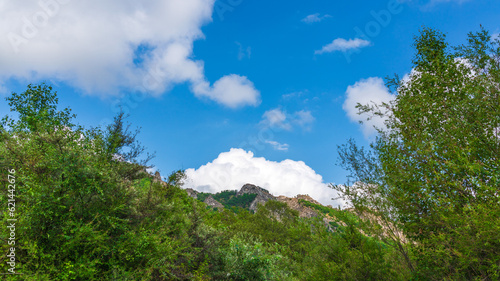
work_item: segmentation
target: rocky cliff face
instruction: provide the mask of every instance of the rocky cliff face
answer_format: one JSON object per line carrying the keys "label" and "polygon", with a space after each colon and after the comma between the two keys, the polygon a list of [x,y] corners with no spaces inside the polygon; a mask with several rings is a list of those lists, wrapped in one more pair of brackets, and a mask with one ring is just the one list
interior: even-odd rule
{"label": "rocky cliff face", "polygon": [[[250,205],[249,210],[256,211],[259,204],[264,204],[270,200],[277,200],[286,203],[290,208],[299,212],[299,216],[307,218],[315,217],[320,216],[315,209],[300,204],[299,200],[305,200],[315,204],[322,205],[317,201],[312,198],[308,195],[298,195],[295,197],[291,198],[284,196],[275,197],[266,190],[258,186],[251,184],[246,184],[237,192],[236,196],[240,196],[244,194],[256,194],[255,198]],[[213,207],[219,208],[223,208],[223,205],[211,196],[210,196],[205,199],[205,203]],[[196,191],[190,188],[187,188],[186,191],[188,195],[196,199],[199,192]]]}
{"label": "rocky cliff face", "polygon": [[159,171],[156,171],[153,178],[153,182],[158,182],[162,184],[163,186],[167,186],[167,183],[162,180],[162,177]]}
{"label": "rocky cliff face", "polygon": [[[298,195],[292,198],[284,196],[280,196],[276,197],[269,193],[267,190],[252,184],[245,184],[236,194],[237,197],[246,194],[256,194],[255,198],[251,203],[249,209],[250,210],[255,212],[259,204],[264,204],[270,200],[277,200],[286,204],[290,209],[298,211],[299,217],[306,218],[320,217],[329,231],[334,231],[329,223],[337,220],[328,215],[324,216],[313,208],[306,206],[299,201],[304,200],[321,206],[323,205],[308,195]],[[220,211],[224,210],[224,205],[219,202],[210,194],[203,202],[210,206],[216,208]],[[186,189],[188,195],[196,199],[199,192],[189,188]]]}
{"label": "rocky cliff face", "polygon": [[204,203],[212,207],[216,208],[221,211],[222,211],[224,207],[221,203],[217,201],[210,195],[204,201]]}
{"label": "rocky cliff face", "polygon": [[[323,205],[308,195],[298,195],[292,198],[284,196],[280,196],[276,197],[269,193],[267,190],[255,185],[251,184],[245,184],[236,194],[236,196],[240,196],[244,194],[256,194],[255,199],[251,203],[249,209],[250,210],[255,212],[259,204],[264,204],[270,200],[277,200],[281,202],[286,203],[290,209],[298,211],[299,217],[308,218],[317,217],[321,215],[314,209],[310,207],[302,205],[299,200],[304,200],[316,204]],[[225,207],[210,195],[203,202],[210,206],[221,209]],[[196,191],[190,188],[187,188],[186,191],[188,195],[196,199],[199,192]],[[324,218],[326,224],[335,219],[328,217]]]}
{"label": "rocky cliff face", "polygon": [[309,207],[301,205],[298,199],[303,199],[308,201],[310,200],[304,199],[304,196],[306,196],[312,200],[313,202],[311,203],[320,204],[314,202],[318,202],[308,196],[307,195],[298,195],[297,197],[291,198],[285,196],[281,196],[277,197],[278,201],[286,203],[290,209],[295,210],[299,212],[299,217],[303,217],[307,218],[316,217],[318,216],[318,213],[313,209]]}
{"label": "rocky cliff face", "polygon": [[270,200],[275,200],[277,199],[266,190],[260,187],[256,186],[252,184],[245,184],[240,190],[237,194],[236,196],[239,196],[243,194],[255,194],[257,195],[250,205],[249,209],[255,212],[257,209],[258,204],[266,204],[264,203]]}
{"label": "rocky cliff face", "polygon": [[322,204],[315,200],[311,197],[308,195],[298,195],[295,197],[299,200],[304,200],[314,204],[321,205],[322,205]]}
{"label": "rocky cliff face", "polygon": [[188,194],[191,197],[195,199],[197,199],[198,194],[199,192],[190,188],[186,188],[185,190]]}

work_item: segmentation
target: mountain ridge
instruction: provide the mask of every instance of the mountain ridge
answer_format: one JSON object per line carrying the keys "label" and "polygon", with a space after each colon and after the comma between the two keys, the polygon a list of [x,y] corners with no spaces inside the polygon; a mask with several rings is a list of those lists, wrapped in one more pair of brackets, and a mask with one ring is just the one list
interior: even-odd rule
{"label": "mountain ridge", "polygon": [[[275,196],[265,189],[259,186],[249,183],[243,185],[240,189],[236,191],[236,197],[242,196],[245,194],[255,194],[255,197],[248,208],[249,211],[256,212],[259,204],[264,204],[268,201],[273,200],[286,203],[289,208],[293,210],[298,211],[299,217],[309,218],[314,217],[318,217],[319,215],[318,211],[301,203],[301,199],[320,206],[332,208],[331,206],[325,206],[307,194],[299,194],[294,197],[289,197],[282,195]],[[225,205],[215,199],[214,195],[219,193],[212,194],[213,193],[206,193],[197,191],[191,188],[185,188],[184,190],[193,198],[202,201],[208,205],[215,208],[220,208]],[[201,193],[202,194],[211,194],[202,200],[197,196]]]}

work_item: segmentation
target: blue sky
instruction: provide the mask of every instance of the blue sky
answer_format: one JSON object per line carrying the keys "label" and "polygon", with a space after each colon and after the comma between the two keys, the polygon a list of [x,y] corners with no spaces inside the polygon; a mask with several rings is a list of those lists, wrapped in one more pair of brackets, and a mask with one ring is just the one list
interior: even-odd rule
{"label": "blue sky", "polygon": [[[130,115],[129,122],[142,128],[139,140],[151,151],[156,151],[157,157],[152,161],[164,176],[177,169],[188,169],[189,187],[212,192],[225,189],[238,189],[243,183],[251,182],[267,188],[274,194],[291,196],[306,193],[329,205],[332,194],[326,183],[345,183],[346,173],[336,165],[337,147],[351,138],[366,146],[373,137],[370,125],[381,125],[381,119],[366,126],[358,125],[354,108],[355,102],[386,101],[393,98],[383,85],[383,78],[396,73],[402,76],[411,71],[412,42],[420,27],[429,26],[445,32],[451,45],[464,43],[468,32],[478,30],[480,23],[493,34],[498,34],[500,9],[498,1],[477,0],[385,1],[335,1],[315,0],[305,1],[217,0],[179,0],[138,2],[128,1],[101,1],[47,0],[15,2],[0,0],[1,30],[4,37],[0,44],[0,84],[3,98],[10,93],[23,91],[28,83],[44,81],[53,84],[58,91],[61,105],[71,107],[82,125],[89,126],[110,123],[120,104]],[[8,113],[8,106],[2,97],[0,113]]]}

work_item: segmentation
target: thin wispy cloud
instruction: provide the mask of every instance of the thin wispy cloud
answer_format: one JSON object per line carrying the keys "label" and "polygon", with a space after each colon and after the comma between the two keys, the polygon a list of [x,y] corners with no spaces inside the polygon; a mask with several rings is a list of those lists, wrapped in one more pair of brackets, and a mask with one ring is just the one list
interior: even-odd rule
{"label": "thin wispy cloud", "polygon": [[[469,2],[472,0],[431,0],[426,3],[427,4],[422,4],[420,8],[421,8],[421,10],[426,12],[432,10],[438,6],[439,6],[442,4],[456,4],[461,5],[467,2]],[[406,0],[406,2],[409,2],[409,0]]]}
{"label": "thin wispy cloud", "polygon": [[238,53],[238,60],[244,60],[242,59],[246,58],[250,59],[251,55],[251,47],[249,46],[248,45],[245,49],[242,44],[238,42],[235,43],[239,46]]}
{"label": "thin wispy cloud", "polygon": [[287,119],[288,118],[285,112],[278,108],[270,110],[266,111],[263,115],[263,120],[259,123],[262,125],[266,127],[277,128],[289,131],[293,128]]}
{"label": "thin wispy cloud", "polygon": [[320,13],[316,13],[307,16],[301,20],[303,22],[308,24],[320,22],[328,18],[331,18],[331,16],[327,14],[326,14],[322,16],[321,17]]}
{"label": "thin wispy cloud", "polygon": [[273,148],[274,149],[280,151],[288,151],[289,147],[289,144],[283,143],[285,144],[280,143],[276,141],[266,140],[265,143],[270,144]]}
{"label": "thin wispy cloud", "polygon": [[295,98],[299,98],[307,94],[308,92],[308,90],[304,90],[304,91],[291,92],[291,93],[284,94],[282,95],[282,99],[287,101]]}
{"label": "thin wispy cloud", "polygon": [[315,54],[320,54],[329,53],[337,51],[340,51],[345,52],[349,50],[362,48],[365,47],[369,46],[372,42],[362,39],[358,38],[352,39],[347,40],[342,38],[337,38],[330,43],[322,47],[322,49],[320,50],[315,51]]}
{"label": "thin wispy cloud", "polygon": [[310,111],[300,110],[302,111],[299,111],[295,112],[292,118],[292,123],[294,123],[306,130],[310,130],[310,126],[315,120]]}
{"label": "thin wispy cloud", "polygon": [[289,131],[292,131],[294,127],[299,127],[305,131],[311,130],[311,126],[315,120],[315,119],[311,112],[305,110],[297,111],[291,114],[278,108],[270,110],[266,111],[263,115],[263,119],[260,123],[262,126],[267,127]]}
{"label": "thin wispy cloud", "polygon": [[448,2],[461,4],[467,2],[471,1],[469,0],[431,0],[429,3],[429,5],[432,5],[440,3],[448,3]]}

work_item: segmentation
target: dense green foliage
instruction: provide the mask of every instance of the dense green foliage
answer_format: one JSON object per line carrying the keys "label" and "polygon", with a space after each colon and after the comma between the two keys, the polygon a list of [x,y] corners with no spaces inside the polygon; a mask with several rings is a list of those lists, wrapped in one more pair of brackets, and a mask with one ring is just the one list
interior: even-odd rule
{"label": "dense green foliage", "polygon": [[197,194],[197,199],[202,202],[210,195],[217,201],[221,203],[224,207],[232,210],[238,212],[239,208],[245,209],[249,209],[251,204],[257,195],[255,194],[242,194],[237,197],[237,191],[233,190],[228,190],[220,192],[215,194],[207,193],[202,192]]}
{"label": "dense green foliage", "polygon": [[337,221],[348,222],[355,226],[359,226],[359,217],[357,216],[349,210],[345,210],[332,208],[312,203],[308,201],[302,199],[298,201],[304,206],[310,207],[331,218],[336,219],[329,223],[338,230],[340,229],[341,231],[346,228],[344,225],[340,225]]}
{"label": "dense green foliage", "polygon": [[[377,107],[360,106],[361,111],[387,116],[388,130],[382,132],[370,149],[359,148],[351,141],[339,149],[341,164],[351,172],[352,183],[334,186],[353,207],[349,209],[335,209],[300,200],[301,207],[316,209],[317,217],[305,218],[282,202],[271,200],[252,213],[247,210],[256,194],[237,195],[236,191],[224,191],[211,196],[226,207],[216,211],[202,203],[210,194],[200,193],[195,201],[180,187],[186,178],[183,171],[174,171],[165,184],[146,172],[151,157],[136,140],[138,131],[132,131],[121,113],[106,128],[84,128],[76,124],[70,109],[59,110],[56,92],[47,84],[29,85],[24,93],[14,93],[6,99],[16,116],[7,116],[0,122],[0,180],[3,189],[0,194],[1,213],[0,252],[8,253],[15,247],[17,275],[1,275],[6,280],[379,280],[498,280],[500,276],[500,213],[499,191],[500,181],[500,95],[500,41],[492,41],[485,30],[469,35],[469,43],[450,51],[441,33],[425,28],[415,42],[414,73],[407,79],[390,81],[398,94],[394,102]],[[9,245],[9,227],[15,219],[15,245]],[[7,255],[0,256],[0,273],[8,273]],[[15,210],[7,209],[7,201],[15,199]],[[15,185],[15,191],[10,192],[8,185]]]}
{"label": "dense green foliage", "polygon": [[[300,217],[284,203],[270,201],[252,214],[244,208],[256,197],[250,193],[238,197],[234,191],[225,191],[213,196],[229,207],[239,207],[237,212],[231,209],[214,211],[201,202],[190,197],[178,185],[184,180],[182,171],[174,172],[165,183],[154,180],[145,170],[148,157],[138,160],[144,150],[135,140],[136,133],[132,133],[124,123],[123,113],[117,116],[114,123],[107,127],[86,129],[76,125],[69,109],[57,110],[57,95],[49,85],[31,85],[21,94],[13,93],[8,99],[11,109],[18,114],[16,119],[9,117],[3,119],[1,128],[0,159],[2,187],[7,184],[9,170],[15,169],[16,185],[16,271],[23,275],[4,275],[8,280],[347,280],[380,280],[386,278],[404,280],[407,272],[399,266],[396,253],[382,247],[375,241],[363,239],[364,235],[353,226],[341,234],[330,231],[321,218],[307,219]],[[0,251],[5,253],[11,247],[7,244],[9,212],[4,208],[1,213],[2,226]],[[6,206],[10,195],[2,190],[0,197],[1,206]],[[3,254],[0,265],[0,272],[7,272],[9,267]]]}
{"label": "dense green foliage", "polygon": [[[414,278],[420,280],[496,280],[500,279],[500,96],[500,40],[493,40],[485,29],[468,35],[468,44],[452,48],[448,47],[444,35],[436,30],[425,28],[415,40],[416,55],[413,61],[414,69],[408,79],[389,79],[389,84],[398,92],[394,102],[376,107],[360,105],[361,111],[387,116],[387,131],[380,130],[380,134],[371,151],[358,148],[352,141],[340,149],[341,163],[351,171],[355,184],[335,187],[350,201],[359,214],[370,214],[378,218],[387,226],[394,226],[403,231],[405,239],[392,233],[393,245],[405,258]],[[408,238],[412,243],[403,243]]]}

